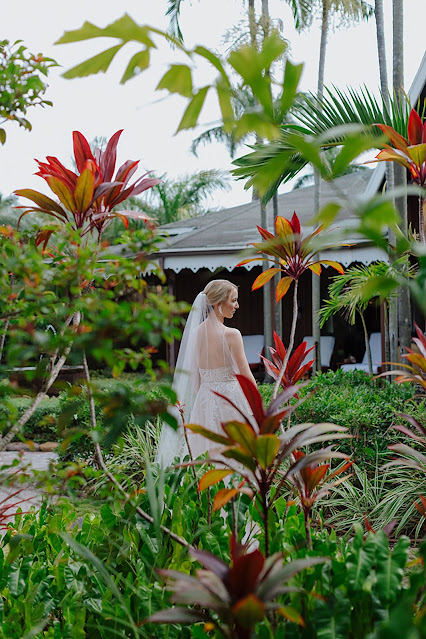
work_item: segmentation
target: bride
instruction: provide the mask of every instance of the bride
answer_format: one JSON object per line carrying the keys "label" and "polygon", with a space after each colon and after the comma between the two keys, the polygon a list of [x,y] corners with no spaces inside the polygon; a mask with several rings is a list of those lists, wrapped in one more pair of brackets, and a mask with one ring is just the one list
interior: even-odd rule
{"label": "bride", "polygon": [[[218,392],[229,398],[246,414],[251,413],[246,399],[235,377],[236,372],[245,376],[256,384],[245,355],[241,333],[236,329],[225,326],[224,319],[231,319],[238,308],[238,288],[228,280],[212,280],[195,299],[184,330],[175,371],[172,388],[176,392],[178,401],[183,409],[186,423],[195,423],[222,434],[221,423],[235,419],[241,420],[240,413],[212,391]],[[175,457],[181,459],[189,454],[184,435],[181,416],[176,409],[174,415],[178,418],[179,426],[176,432],[167,424],[163,424],[156,459],[163,467],[171,464]],[[201,436],[187,430],[189,445],[193,459],[212,449],[213,444]]]}

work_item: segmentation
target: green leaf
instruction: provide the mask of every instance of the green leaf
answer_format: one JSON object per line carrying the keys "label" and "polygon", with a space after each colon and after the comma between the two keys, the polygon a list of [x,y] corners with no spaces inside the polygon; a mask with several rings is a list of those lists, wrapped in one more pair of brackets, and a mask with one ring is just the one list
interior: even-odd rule
{"label": "green leaf", "polygon": [[210,87],[209,86],[205,86],[198,91],[190,102],[186,110],[178,127],[177,132],[185,129],[194,128],[197,124],[198,118],[202,108],[208,91]]}
{"label": "green leaf", "polygon": [[355,524],[355,535],[352,547],[352,552],[347,561],[348,585],[353,592],[362,591],[365,585],[367,577],[369,576],[375,563],[376,549],[375,536],[373,533],[369,533],[364,543],[362,528],[360,524]]}
{"label": "green leaf", "polygon": [[338,214],[342,208],[342,205],[335,202],[330,202],[321,208],[318,214],[314,219],[313,222],[317,224],[323,224],[324,228],[328,228],[334,221]]}
{"label": "green leaf", "polygon": [[114,528],[118,520],[117,518],[112,511],[110,506],[107,504],[105,504],[101,506],[100,513],[102,520],[102,521],[107,527],[108,528]]}
{"label": "green leaf", "polygon": [[341,150],[335,160],[332,167],[332,180],[344,174],[349,165],[364,152],[377,147],[377,138],[370,135],[360,133],[359,135],[349,137],[345,140]]}
{"label": "green leaf", "polygon": [[79,29],[65,32],[64,35],[54,44],[61,44],[77,42],[98,37],[110,37],[122,39],[124,43],[133,40],[144,44],[148,47],[153,47],[155,46],[148,34],[153,30],[147,26],[139,26],[128,14],[124,14],[123,16],[104,28],[100,28],[87,21]]}
{"label": "green leaf", "polygon": [[120,81],[121,84],[123,84],[140,73],[144,70],[148,68],[150,60],[150,51],[148,48],[135,54],[131,59]]}
{"label": "green leaf", "polygon": [[400,537],[392,552],[389,548],[389,543],[384,531],[379,531],[376,535],[376,550],[377,554],[376,573],[376,588],[377,594],[381,602],[386,606],[388,606],[396,601],[401,590],[404,573],[404,568],[408,557],[408,553],[410,546],[410,540],[404,536]]}
{"label": "green leaf", "polygon": [[124,43],[122,43],[104,51],[97,55],[81,63],[62,74],[63,78],[70,79],[80,77],[84,77],[101,72],[106,72],[118,51],[123,47]]}
{"label": "green leaf", "polygon": [[296,65],[287,60],[285,68],[285,72],[283,86],[283,92],[280,101],[280,122],[283,120],[285,115],[292,105],[297,92],[297,90],[303,69],[303,64]]}
{"label": "green leaf", "polygon": [[2,128],[0,128],[0,144],[4,145],[6,141],[6,133],[4,129]]}
{"label": "green leaf", "polygon": [[275,458],[278,452],[280,445],[280,440],[278,436],[274,435],[262,435],[256,438],[256,456],[259,463],[261,467],[265,470],[269,467]]}
{"label": "green leaf", "polygon": [[192,98],[193,94],[192,74],[189,65],[179,64],[177,65],[172,65],[162,78],[156,88],[156,90],[166,89],[171,93],[177,93],[185,97]]}
{"label": "green leaf", "polygon": [[240,119],[236,121],[235,125],[232,130],[235,137],[239,139],[251,133],[256,133],[257,137],[272,139],[276,138],[279,134],[279,127],[260,112],[258,113],[251,113],[247,112],[242,115]]}

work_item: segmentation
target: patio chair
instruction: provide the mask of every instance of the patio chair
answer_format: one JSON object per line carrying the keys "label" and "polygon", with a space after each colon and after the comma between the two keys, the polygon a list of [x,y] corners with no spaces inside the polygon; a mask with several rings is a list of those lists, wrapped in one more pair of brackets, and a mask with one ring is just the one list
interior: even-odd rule
{"label": "patio chair", "polygon": [[[371,353],[373,374],[378,373],[378,369],[381,365],[382,361],[382,338],[380,332],[375,332],[370,335],[369,341]],[[366,350],[362,362],[350,364],[344,364],[340,367],[343,371],[362,370],[368,373],[369,372],[367,352]]]}
{"label": "patio chair", "polygon": [[[331,358],[334,348],[335,340],[335,336],[320,336],[321,362],[321,368],[327,369],[330,368],[330,364]],[[314,344],[312,336],[304,336],[303,341],[307,342],[307,349],[311,348]],[[314,351],[312,351],[309,356],[312,356],[311,359],[313,358]]]}
{"label": "patio chair", "polygon": [[263,354],[264,346],[264,335],[260,334],[253,335],[246,335],[242,336],[243,340],[244,349],[249,365],[252,370],[257,370],[262,366],[261,354]]}

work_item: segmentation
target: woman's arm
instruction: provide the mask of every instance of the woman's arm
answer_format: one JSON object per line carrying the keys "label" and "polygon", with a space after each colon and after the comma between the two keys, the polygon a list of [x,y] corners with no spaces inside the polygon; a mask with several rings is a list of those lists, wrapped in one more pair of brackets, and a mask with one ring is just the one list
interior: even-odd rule
{"label": "woman's arm", "polygon": [[243,340],[240,331],[237,329],[228,329],[229,333],[227,336],[227,340],[233,356],[237,365],[239,371],[242,376],[248,377],[256,386],[256,381],[249,366],[245,353],[244,349]]}

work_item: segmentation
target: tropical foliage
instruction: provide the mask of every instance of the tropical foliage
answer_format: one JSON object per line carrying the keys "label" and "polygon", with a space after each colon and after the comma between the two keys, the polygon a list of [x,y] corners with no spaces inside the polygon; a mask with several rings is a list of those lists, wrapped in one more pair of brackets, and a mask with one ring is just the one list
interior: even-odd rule
{"label": "tropical foliage", "polygon": [[[28,130],[32,128],[30,121],[26,117],[28,108],[35,106],[52,106],[52,102],[43,98],[47,88],[44,77],[48,75],[48,70],[58,64],[52,59],[40,54],[35,55],[30,53],[20,40],[13,43],[3,39],[0,43],[0,124],[12,121]],[[0,128],[0,143],[4,144],[6,140],[6,132],[4,128]]]}
{"label": "tropical foliage", "polygon": [[[105,150],[96,149],[94,156],[86,139],[80,132],[74,131],[73,136],[74,156],[78,174],[68,169],[56,157],[47,157],[47,163],[37,161],[39,169],[37,174],[45,180],[52,191],[58,197],[60,204],[43,194],[31,189],[22,189],[15,191],[16,195],[27,198],[34,203],[32,207],[24,206],[17,207],[25,210],[20,219],[25,215],[32,212],[43,213],[53,218],[62,224],[67,224],[82,237],[96,233],[100,240],[103,231],[113,218],[118,217],[128,226],[128,217],[147,221],[147,216],[141,212],[125,210],[115,211],[116,207],[132,196],[133,197],[158,184],[159,180],[155,178],[145,178],[146,174],[132,184],[128,183],[138,167],[139,161],[126,161],[117,171],[115,177],[116,149],[122,131],[117,131],[109,140]],[[52,235],[58,227],[49,225],[40,230],[35,241],[46,245]]]}

